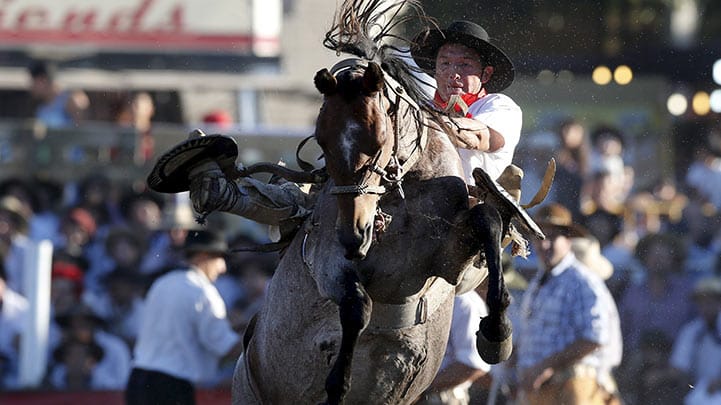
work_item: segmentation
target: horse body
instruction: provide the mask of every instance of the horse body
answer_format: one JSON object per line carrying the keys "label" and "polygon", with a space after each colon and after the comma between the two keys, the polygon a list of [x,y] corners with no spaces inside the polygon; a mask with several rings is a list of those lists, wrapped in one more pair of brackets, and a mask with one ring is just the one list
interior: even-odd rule
{"label": "horse body", "polygon": [[[460,174],[457,154],[448,140],[437,133],[430,133],[426,153],[404,180],[405,200],[394,192],[380,198],[381,207],[394,219],[373,244],[365,258],[360,261],[345,259],[345,248],[338,240],[335,220],[338,209],[337,198],[326,191],[320,193],[313,215],[305,226],[309,233],[300,232],[286,251],[269,287],[266,300],[243,358],[239,362],[235,386],[237,391],[247,377],[244,362],[249,361],[253,380],[260,381],[256,393],[236,392],[236,403],[252,403],[249,399],[258,394],[263,403],[322,402],[326,395],[324,384],[338,355],[343,331],[336,303],[343,300],[343,285],[349,274],[356,274],[372,302],[369,325],[360,336],[355,347],[351,378],[352,384],[344,403],[402,404],[411,402],[430,384],[440,366],[449,331],[455,287],[444,279],[433,275],[443,266],[438,261],[459,212],[467,208],[467,194]],[[391,326],[394,306],[415,305],[429,289],[439,303],[422,323],[400,328]],[[456,268],[456,279],[464,268]]]}

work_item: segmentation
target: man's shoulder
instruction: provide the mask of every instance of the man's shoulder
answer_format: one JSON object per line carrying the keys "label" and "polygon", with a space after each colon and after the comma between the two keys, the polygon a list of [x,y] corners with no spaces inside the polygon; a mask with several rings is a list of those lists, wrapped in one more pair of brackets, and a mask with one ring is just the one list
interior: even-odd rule
{"label": "man's shoulder", "polygon": [[476,115],[492,111],[496,112],[497,111],[521,112],[520,108],[513,99],[506,95],[501,93],[491,93],[473,102],[469,108],[469,113]]}

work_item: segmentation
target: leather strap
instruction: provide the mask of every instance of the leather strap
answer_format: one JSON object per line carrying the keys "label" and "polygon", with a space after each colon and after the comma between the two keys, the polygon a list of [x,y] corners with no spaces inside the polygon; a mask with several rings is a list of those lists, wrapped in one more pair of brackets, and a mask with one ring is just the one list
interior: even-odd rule
{"label": "leather strap", "polygon": [[370,332],[375,332],[399,329],[415,326],[425,323],[428,319],[452,294],[448,295],[448,290],[441,279],[437,278],[433,280],[431,285],[419,299],[403,304],[387,304],[374,301],[373,303],[371,317],[369,324],[366,330]]}

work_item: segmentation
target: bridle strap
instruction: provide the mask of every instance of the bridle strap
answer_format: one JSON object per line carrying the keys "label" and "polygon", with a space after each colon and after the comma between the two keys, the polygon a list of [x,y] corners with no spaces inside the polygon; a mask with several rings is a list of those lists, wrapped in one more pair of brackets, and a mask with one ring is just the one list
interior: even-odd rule
{"label": "bridle strap", "polygon": [[[365,184],[366,177],[361,184],[357,184],[331,187],[330,194],[353,194],[358,195],[369,194],[384,195],[392,188],[400,188],[403,176],[420,160],[421,153],[426,147],[428,136],[427,124],[425,126],[425,118],[421,115],[417,117],[419,133],[413,149],[403,163],[399,165],[398,155],[401,138],[399,124],[400,107],[401,99],[409,104],[409,109],[415,114],[419,114],[421,110],[417,103],[407,94],[403,87],[387,72],[383,69],[385,95],[393,106],[393,121],[394,143],[389,164],[395,166],[394,170],[378,167],[377,162],[380,156],[380,151],[366,169],[370,172],[380,175],[382,180],[394,186],[390,188],[383,185],[371,186]],[[340,72],[351,69],[367,68],[369,63],[366,59],[354,58],[347,58],[335,64],[329,71],[334,76]],[[382,106],[382,97],[379,93],[379,98]]]}

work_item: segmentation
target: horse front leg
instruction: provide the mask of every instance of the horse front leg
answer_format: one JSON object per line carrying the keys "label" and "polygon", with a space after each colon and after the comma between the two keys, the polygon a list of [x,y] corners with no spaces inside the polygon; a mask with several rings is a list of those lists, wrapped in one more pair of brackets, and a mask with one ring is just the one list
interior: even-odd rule
{"label": "horse front leg", "polygon": [[488,316],[481,319],[479,330],[477,334],[477,349],[482,358],[489,364],[495,364],[506,360],[510,357],[512,349],[512,325],[506,314],[506,310],[510,304],[510,295],[504,283],[502,264],[502,239],[508,229],[508,224],[497,209],[487,204],[479,204],[471,209],[470,219],[472,232],[479,241],[484,253],[488,272],[488,290],[486,296],[486,303],[488,307]]}
{"label": "horse front leg", "polygon": [[340,348],[338,355],[326,380],[325,387],[327,398],[326,404],[333,405],[342,403],[350,388],[351,382],[351,369],[354,349],[361,333],[369,323],[372,309],[372,301],[362,285],[354,269],[349,269],[344,272],[342,283],[343,287],[343,295],[338,303],[342,333]]}

